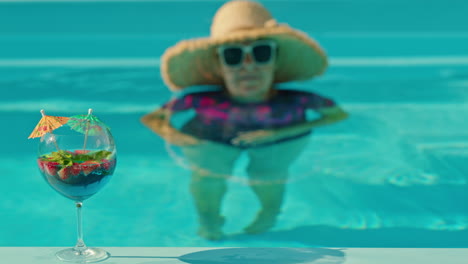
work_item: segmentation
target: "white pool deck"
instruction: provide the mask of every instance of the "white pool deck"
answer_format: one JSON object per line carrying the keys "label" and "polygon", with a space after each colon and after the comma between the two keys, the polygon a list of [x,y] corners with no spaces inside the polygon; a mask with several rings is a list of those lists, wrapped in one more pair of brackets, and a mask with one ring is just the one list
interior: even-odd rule
{"label": "white pool deck", "polygon": [[[391,264],[468,264],[468,248],[218,248],[194,247],[101,247],[111,253],[112,257],[100,263],[113,264],[171,264],[180,263],[203,264],[261,264],[265,263],[274,264]],[[63,248],[53,247],[0,247],[0,263],[19,264],[39,264],[64,263],[55,258],[54,253]]]}

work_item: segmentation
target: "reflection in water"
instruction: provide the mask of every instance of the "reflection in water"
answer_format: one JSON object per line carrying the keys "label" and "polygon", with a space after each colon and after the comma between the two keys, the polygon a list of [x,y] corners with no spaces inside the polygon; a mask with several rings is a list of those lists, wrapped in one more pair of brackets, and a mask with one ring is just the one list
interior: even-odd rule
{"label": "reflection in water", "polygon": [[[289,175],[288,171],[291,163],[300,155],[307,144],[308,137],[303,137],[295,140],[260,148],[253,148],[246,151],[221,144],[210,142],[206,142],[199,146],[182,147],[182,151],[190,162],[192,173],[191,192],[194,198],[196,207],[198,209],[200,225],[199,234],[204,237],[211,238],[210,235],[214,233],[220,233],[225,219],[221,215],[222,201],[227,189],[227,185],[237,160],[243,153],[248,157],[248,163],[245,169],[248,176],[246,181],[260,203],[261,207],[254,220],[250,225],[244,228],[245,232],[253,234],[264,232],[274,226],[282,205],[285,191],[285,183]],[[282,154],[278,163],[278,153]]]}
{"label": "reflection in water", "polygon": [[209,250],[192,253],[179,257],[179,260],[192,264],[326,264],[340,264],[345,262],[345,253],[341,250],[321,248],[229,248],[227,249],[221,249]]}

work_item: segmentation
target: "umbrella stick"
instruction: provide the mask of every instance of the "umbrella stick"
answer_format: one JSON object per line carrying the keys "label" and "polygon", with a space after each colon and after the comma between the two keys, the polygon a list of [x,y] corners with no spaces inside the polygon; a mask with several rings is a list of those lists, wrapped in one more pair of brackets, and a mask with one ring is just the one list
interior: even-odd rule
{"label": "umbrella stick", "polygon": [[85,133],[85,137],[84,141],[83,150],[87,149],[86,148],[87,141],[89,128],[90,123],[88,119],[87,124],[87,125]]}
{"label": "umbrella stick", "polygon": [[[58,152],[59,150],[60,152],[60,149],[56,141],[56,137],[55,136],[52,132],[53,131],[49,131],[49,132],[53,137],[53,142]],[[42,108],[40,111],[40,112],[43,118],[45,116],[45,112]]]}
{"label": "umbrella stick", "polygon": [[60,152],[60,149],[56,141],[56,139],[55,135],[51,132],[50,133],[53,137],[53,142],[58,152],[59,150]]}
{"label": "umbrella stick", "polygon": [[[87,149],[86,148],[86,145],[87,141],[89,128],[90,124],[90,120],[88,118],[87,123],[85,134],[85,138],[84,141],[83,150]],[[92,110],[90,107],[88,111],[88,116],[90,116],[92,112]]]}

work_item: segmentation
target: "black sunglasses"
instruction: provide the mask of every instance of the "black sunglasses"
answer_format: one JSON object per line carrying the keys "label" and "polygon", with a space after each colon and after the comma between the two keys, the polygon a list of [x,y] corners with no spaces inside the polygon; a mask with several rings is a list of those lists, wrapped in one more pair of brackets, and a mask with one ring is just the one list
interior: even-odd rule
{"label": "black sunglasses", "polygon": [[261,40],[253,43],[249,45],[233,44],[228,44],[222,45],[217,48],[217,51],[221,59],[225,66],[232,67],[238,67],[242,65],[246,53],[250,53],[252,57],[256,64],[267,64],[271,62],[275,57],[276,47],[276,42],[269,40]]}

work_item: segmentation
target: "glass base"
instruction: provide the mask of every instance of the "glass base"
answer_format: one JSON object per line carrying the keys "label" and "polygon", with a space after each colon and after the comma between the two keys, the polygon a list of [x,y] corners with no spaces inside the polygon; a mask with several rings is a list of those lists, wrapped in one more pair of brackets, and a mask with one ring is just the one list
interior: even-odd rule
{"label": "glass base", "polygon": [[56,253],[56,257],[62,261],[69,262],[87,263],[96,262],[102,261],[107,259],[111,256],[110,255],[109,253],[102,249],[96,248],[88,248],[83,251],[79,251],[73,248],[69,248],[60,251]]}

